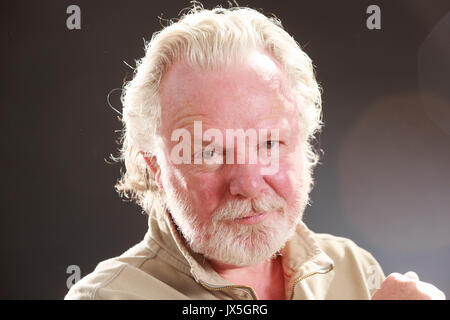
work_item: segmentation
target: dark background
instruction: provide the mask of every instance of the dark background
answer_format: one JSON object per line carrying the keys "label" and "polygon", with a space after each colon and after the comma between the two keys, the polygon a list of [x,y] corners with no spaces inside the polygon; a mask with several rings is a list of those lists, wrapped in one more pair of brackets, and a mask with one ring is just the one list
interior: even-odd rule
{"label": "dark background", "polygon": [[[120,174],[120,165],[105,162],[111,153],[117,155],[116,132],[121,126],[114,111],[108,106],[106,96],[112,89],[121,87],[124,79],[129,79],[133,71],[122,62],[135,66],[134,60],[143,56],[143,41],[162,27],[157,17],[175,18],[188,1],[156,1],[10,1],[1,3],[1,144],[0,295],[1,299],[62,299],[66,293],[67,266],[79,265],[83,276],[91,272],[100,261],[118,255],[142,239],[147,227],[147,220],[138,206],[120,200],[113,187]],[[317,77],[323,88],[323,108],[326,127],[319,139],[325,153],[316,172],[316,186],[312,194],[313,205],[307,209],[304,220],[312,230],[351,238],[377,258],[386,273],[415,270],[424,281],[431,282],[450,295],[450,114],[449,79],[450,1],[247,1],[238,3],[275,14],[310,56],[317,67]],[[81,7],[81,30],[68,30],[66,8],[73,3]],[[371,3],[381,7],[381,30],[368,30],[366,9]],[[119,90],[111,95],[111,104],[120,110]],[[204,1],[205,7],[210,8],[225,1]]]}

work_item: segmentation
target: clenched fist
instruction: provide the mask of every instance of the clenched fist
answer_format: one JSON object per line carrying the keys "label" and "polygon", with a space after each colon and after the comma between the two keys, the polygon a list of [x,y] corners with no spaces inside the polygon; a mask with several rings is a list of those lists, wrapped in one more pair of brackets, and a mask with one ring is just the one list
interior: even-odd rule
{"label": "clenched fist", "polygon": [[420,281],[418,275],[414,272],[410,271],[403,275],[399,273],[392,273],[383,281],[379,289],[374,294],[372,298],[374,300],[445,300],[445,294],[434,286],[428,283]]}

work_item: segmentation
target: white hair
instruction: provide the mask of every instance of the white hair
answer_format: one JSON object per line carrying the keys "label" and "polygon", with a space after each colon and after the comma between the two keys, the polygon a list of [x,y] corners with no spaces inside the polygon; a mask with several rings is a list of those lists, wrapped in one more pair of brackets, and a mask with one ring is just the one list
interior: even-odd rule
{"label": "white hair", "polygon": [[[182,61],[190,65],[200,67],[206,70],[214,70],[237,61],[238,57],[253,49],[263,50],[272,56],[280,65],[288,78],[295,96],[302,124],[302,128],[307,145],[305,156],[306,169],[311,173],[319,158],[311,143],[315,135],[322,128],[321,91],[315,77],[312,61],[299,45],[283,28],[280,21],[273,17],[268,17],[253,9],[241,7],[205,9],[196,2],[177,22],[172,21],[168,26],[153,34],[152,39],[145,44],[145,56],[138,60],[133,79],[125,84],[122,95],[123,111],[123,134],[121,138],[122,147],[119,160],[124,161],[126,169],[116,186],[119,193],[137,201],[147,214],[154,205],[163,205],[162,194],[155,182],[155,177],[142,157],[141,152],[158,155],[159,151],[156,142],[161,120],[161,107],[159,97],[161,80],[168,67],[176,61]],[[310,189],[313,183],[311,178]]]}

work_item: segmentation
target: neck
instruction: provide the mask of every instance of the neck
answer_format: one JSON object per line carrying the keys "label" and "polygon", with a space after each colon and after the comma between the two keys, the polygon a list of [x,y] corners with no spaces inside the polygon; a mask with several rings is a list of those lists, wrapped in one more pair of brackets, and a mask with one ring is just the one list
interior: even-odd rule
{"label": "neck", "polygon": [[281,257],[277,256],[276,258],[266,260],[258,264],[249,266],[235,266],[216,261],[210,260],[209,262],[213,269],[223,278],[237,285],[241,285],[248,286],[254,289],[260,299],[285,299],[284,282],[283,270],[281,262]]}

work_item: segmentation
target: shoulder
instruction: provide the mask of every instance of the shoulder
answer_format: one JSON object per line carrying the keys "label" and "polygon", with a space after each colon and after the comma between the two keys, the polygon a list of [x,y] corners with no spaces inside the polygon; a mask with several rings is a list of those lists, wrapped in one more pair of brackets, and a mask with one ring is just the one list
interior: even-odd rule
{"label": "shoulder", "polygon": [[343,237],[335,236],[330,234],[320,233],[316,233],[315,235],[318,243],[322,250],[323,250],[332,258],[339,261],[339,260],[352,258],[356,259],[362,263],[369,263],[376,262],[376,260],[370,252],[362,248],[356,244],[353,240]]}
{"label": "shoulder", "polygon": [[376,290],[385,278],[385,276],[381,266],[372,254],[358,245],[352,240],[345,238],[321,233],[323,234],[315,234],[316,240],[321,248],[334,262],[337,276],[341,276],[347,279],[351,278],[358,279],[358,282],[364,282],[371,294]]}
{"label": "shoulder", "polygon": [[[151,250],[141,243],[130,249],[121,255],[101,262],[97,266],[93,272],[87,275],[71,287],[64,299],[69,300],[97,300],[128,299],[156,299],[166,294],[171,297],[176,298],[176,293],[169,287],[155,276],[148,272],[148,269],[153,267],[159,263],[156,258],[156,252]],[[165,266],[165,272],[170,273],[171,269]],[[156,292],[158,296],[152,297]],[[151,288],[156,290],[147,290]]]}
{"label": "shoulder", "polygon": [[375,258],[370,252],[356,244],[353,240],[343,237],[336,236],[329,234],[321,233],[316,234],[316,239],[319,245],[336,263],[345,262],[352,263],[357,265],[361,267],[369,268],[371,266],[375,266],[380,269],[381,269],[378,262]]}

